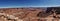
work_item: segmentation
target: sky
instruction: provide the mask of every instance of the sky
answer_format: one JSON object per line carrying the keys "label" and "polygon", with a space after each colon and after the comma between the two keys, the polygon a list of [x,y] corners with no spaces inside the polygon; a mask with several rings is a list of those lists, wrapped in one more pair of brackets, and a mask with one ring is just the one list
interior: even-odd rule
{"label": "sky", "polygon": [[60,0],[0,0],[0,8],[2,8],[7,7],[5,8],[14,7],[44,7],[55,6],[60,6]]}

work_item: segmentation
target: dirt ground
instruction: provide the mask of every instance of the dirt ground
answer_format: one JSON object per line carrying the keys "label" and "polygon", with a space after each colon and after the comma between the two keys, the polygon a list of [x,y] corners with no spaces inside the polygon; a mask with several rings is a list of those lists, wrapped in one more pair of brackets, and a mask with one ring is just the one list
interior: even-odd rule
{"label": "dirt ground", "polygon": [[[0,9],[0,13],[1,15],[0,15],[0,21],[38,21],[37,17],[38,18],[37,15],[39,12],[43,12],[44,10],[43,9],[37,9],[35,8],[35,9],[34,8],[3,8],[3,9]],[[11,19],[10,18],[11,18]],[[10,20],[9,19],[10,19]]]}

